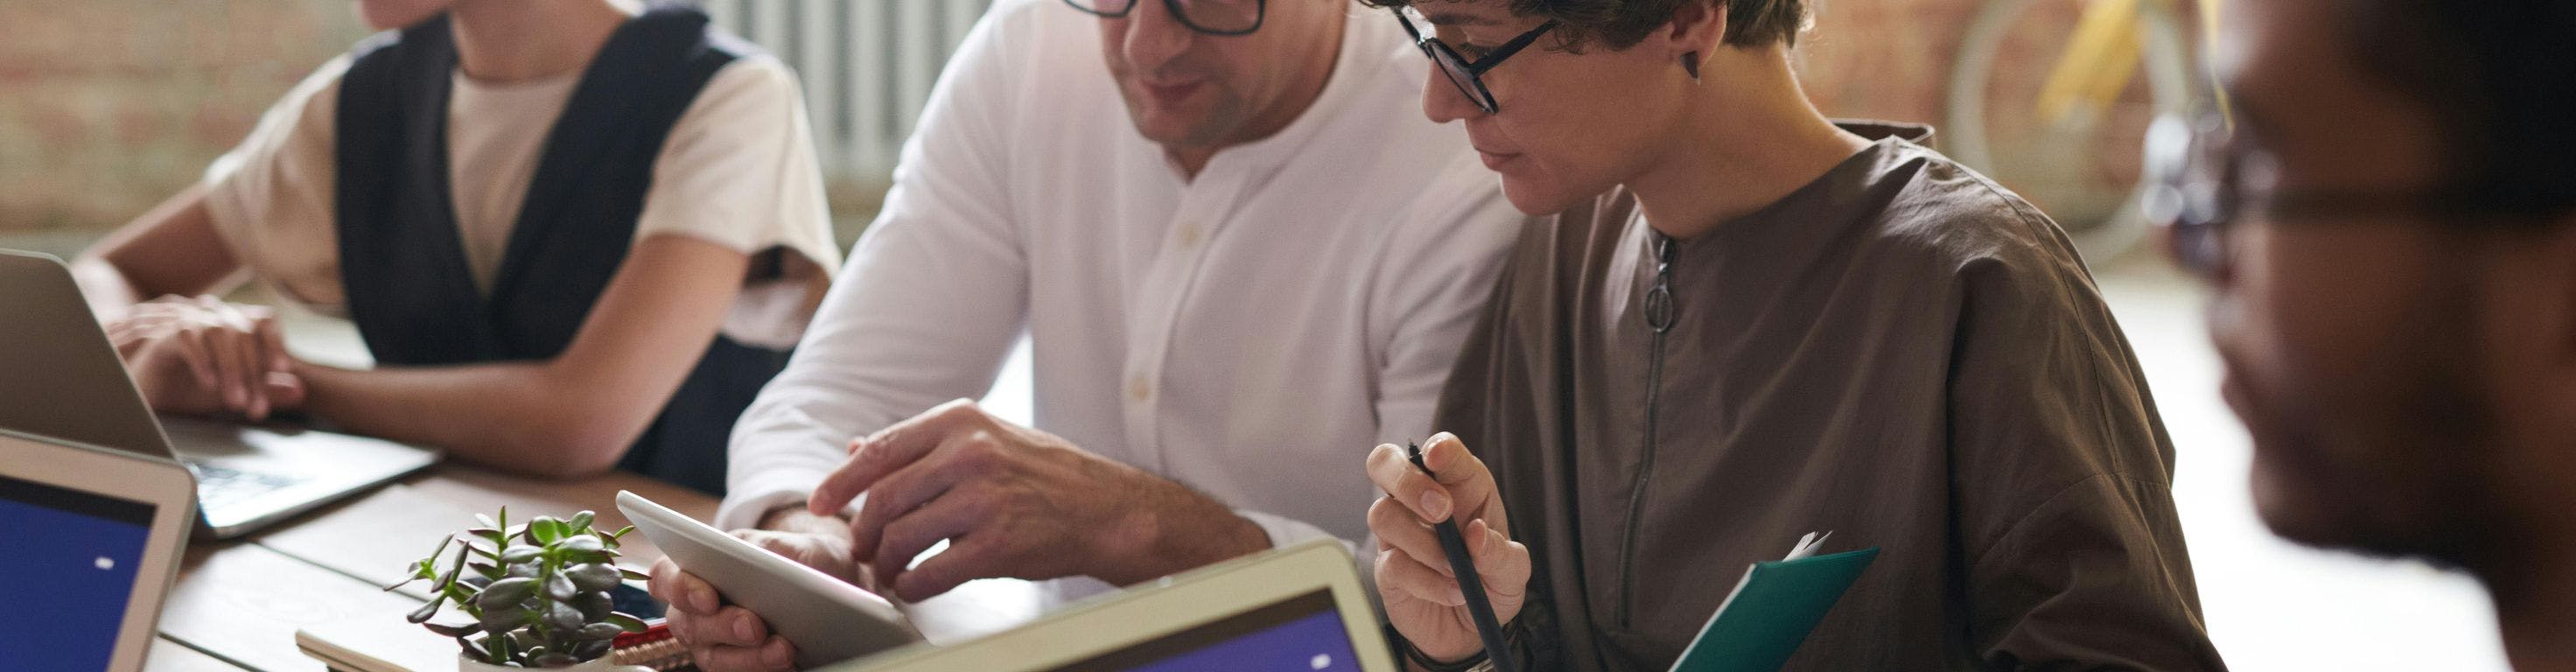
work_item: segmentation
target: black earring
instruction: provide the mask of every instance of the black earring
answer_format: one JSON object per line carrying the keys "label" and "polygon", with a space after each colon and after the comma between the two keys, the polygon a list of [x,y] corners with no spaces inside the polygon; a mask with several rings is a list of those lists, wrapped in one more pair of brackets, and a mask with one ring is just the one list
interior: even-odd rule
{"label": "black earring", "polygon": [[1695,84],[1701,81],[1699,70],[1699,52],[1693,51],[1683,55],[1681,62],[1683,68]]}

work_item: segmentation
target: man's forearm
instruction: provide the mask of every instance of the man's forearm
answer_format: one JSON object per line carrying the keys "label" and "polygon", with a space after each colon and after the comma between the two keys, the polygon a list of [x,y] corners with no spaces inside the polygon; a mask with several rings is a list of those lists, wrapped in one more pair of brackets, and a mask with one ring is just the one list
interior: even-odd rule
{"label": "man's forearm", "polygon": [[1255,522],[1237,514],[1221,502],[1173,482],[1170,488],[1150,496],[1161,501],[1142,507],[1113,533],[1109,548],[1126,550],[1111,556],[1093,576],[1116,585],[1130,585],[1270,549],[1272,545],[1267,532]]}

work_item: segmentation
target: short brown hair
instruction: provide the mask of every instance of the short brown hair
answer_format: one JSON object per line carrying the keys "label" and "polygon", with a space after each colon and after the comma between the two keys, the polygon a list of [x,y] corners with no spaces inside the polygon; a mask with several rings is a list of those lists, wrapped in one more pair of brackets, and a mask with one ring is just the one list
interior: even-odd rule
{"label": "short brown hair", "polygon": [[[1538,17],[1560,23],[1555,31],[1565,48],[1573,48],[1597,41],[1617,50],[1633,46],[1658,27],[1669,23],[1680,6],[1694,0],[1508,0],[1508,8],[1514,15]],[[1808,0],[1717,0],[1726,8],[1728,24],[1723,44],[1739,47],[1763,46],[1776,42],[1794,46],[1798,34],[1808,26]],[[1453,2],[1459,0],[1360,0],[1369,6],[1395,8],[1432,2]]]}

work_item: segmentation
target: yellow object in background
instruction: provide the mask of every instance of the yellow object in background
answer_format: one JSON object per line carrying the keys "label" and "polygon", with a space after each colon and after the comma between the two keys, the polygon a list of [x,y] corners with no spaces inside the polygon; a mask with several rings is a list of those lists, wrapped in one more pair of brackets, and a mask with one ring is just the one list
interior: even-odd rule
{"label": "yellow object in background", "polygon": [[[2037,117],[2052,125],[2066,123],[2079,103],[2086,104],[2086,115],[2107,109],[2119,96],[2136,72],[2144,53],[2140,12],[2149,9],[2175,10],[2174,0],[2089,0],[2064,52],[2051,69],[2035,102]],[[2194,0],[2197,6],[2198,49],[2206,53],[2216,32],[2221,0]],[[2143,7],[2141,2],[2160,2],[2161,7]]]}
{"label": "yellow object in background", "polygon": [[2051,125],[2064,123],[2079,101],[2088,104],[2087,113],[2106,109],[2126,85],[2140,61],[2142,44],[2139,34],[2139,0],[2091,0],[2081,17],[2064,53],[2051,70],[2036,101],[2038,117]]}

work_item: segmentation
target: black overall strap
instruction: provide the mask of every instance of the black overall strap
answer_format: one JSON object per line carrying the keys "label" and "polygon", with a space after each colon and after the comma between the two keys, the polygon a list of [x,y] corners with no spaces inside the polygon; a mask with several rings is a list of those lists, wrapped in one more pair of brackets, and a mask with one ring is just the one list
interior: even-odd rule
{"label": "black overall strap", "polygon": [[[751,47],[709,29],[702,12],[672,5],[650,10],[621,26],[594,57],[550,130],[488,297],[477,289],[468,270],[452,208],[446,140],[447,105],[458,58],[445,15],[361,45],[342,84],[338,110],[338,222],[341,269],[350,314],[379,362],[400,366],[550,359],[569,345],[630,252],[658,159],[672,129],[710,79]],[[722,490],[724,442],[734,419],[785,361],[786,353],[742,346],[720,336],[620,465],[712,492]]]}
{"label": "black overall strap", "polygon": [[492,315],[517,357],[550,357],[566,346],[626,257],[654,177],[652,171],[669,133],[706,83],[736,55],[708,40],[707,17],[693,9],[674,6],[654,9],[626,23],[606,43],[573,93],[548,139],[492,288]]}
{"label": "black overall strap", "polygon": [[452,364],[500,359],[505,351],[484,318],[483,302],[464,257],[460,231],[454,222],[448,179],[445,121],[452,73],[457,61],[447,17],[442,15],[400,31],[381,34],[361,43],[341,84],[336,113],[336,223],[341,272],[348,312],[379,363],[398,365]]}

